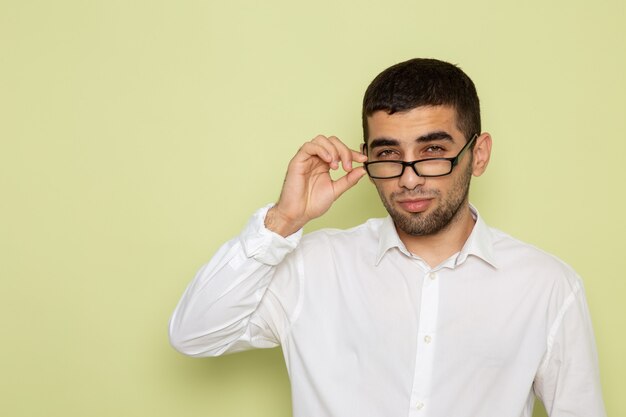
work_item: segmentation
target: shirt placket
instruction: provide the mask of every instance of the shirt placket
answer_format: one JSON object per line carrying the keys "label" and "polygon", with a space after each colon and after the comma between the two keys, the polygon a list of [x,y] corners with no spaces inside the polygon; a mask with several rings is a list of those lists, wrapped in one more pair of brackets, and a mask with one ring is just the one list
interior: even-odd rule
{"label": "shirt placket", "polygon": [[429,415],[429,404],[431,392],[435,349],[437,341],[436,327],[438,312],[439,290],[439,279],[437,271],[428,271],[423,280],[418,328],[415,367],[409,414],[410,417],[425,417]]}

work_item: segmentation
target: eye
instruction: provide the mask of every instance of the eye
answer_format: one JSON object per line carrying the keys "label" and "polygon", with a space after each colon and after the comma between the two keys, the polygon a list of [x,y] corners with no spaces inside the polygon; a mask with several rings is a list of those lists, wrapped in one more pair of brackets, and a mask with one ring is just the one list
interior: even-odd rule
{"label": "eye", "polygon": [[440,155],[445,153],[446,149],[439,145],[430,145],[424,149],[424,153],[431,155],[431,154]]}
{"label": "eye", "polygon": [[400,158],[399,153],[397,150],[391,149],[383,149],[375,153],[376,160],[377,159],[381,159],[385,160],[386,159],[390,159],[394,160]]}

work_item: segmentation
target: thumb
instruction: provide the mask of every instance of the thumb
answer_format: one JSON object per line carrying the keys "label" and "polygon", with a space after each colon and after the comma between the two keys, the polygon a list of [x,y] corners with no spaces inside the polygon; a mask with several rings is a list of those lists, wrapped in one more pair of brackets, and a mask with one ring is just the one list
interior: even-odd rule
{"label": "thumb", "polygon": [[344,192],[351,188],[358,183],[358,181],[367,173],[363,167],[358,167],[349,172],[345,175],[333,182],[333,186],[334,196],[335,200],[341,196]]}

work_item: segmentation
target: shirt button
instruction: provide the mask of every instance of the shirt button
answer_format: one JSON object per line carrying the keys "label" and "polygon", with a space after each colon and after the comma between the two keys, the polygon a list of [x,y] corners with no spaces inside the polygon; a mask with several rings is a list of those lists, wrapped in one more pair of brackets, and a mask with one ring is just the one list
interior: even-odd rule
{"label": "shirt button", "polygon": [[424,342],[428,344],[432,341],[432,337],[430,335],[426,335],[424,338]]}
{"label": "shirt button", "polygon": [[428,273],[428,278],[431,280],[435,280],[437,278],[437,274],[432,272]]}
{"label": "shirt button", "polygon": [[420,410],[424,408],[424,403],[420,402],[417,402],[415,406],[416,408],[416,409]]}

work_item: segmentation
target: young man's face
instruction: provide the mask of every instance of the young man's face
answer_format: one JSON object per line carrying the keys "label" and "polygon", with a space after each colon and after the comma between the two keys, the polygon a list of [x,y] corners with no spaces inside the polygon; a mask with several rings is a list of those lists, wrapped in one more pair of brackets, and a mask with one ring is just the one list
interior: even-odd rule
{"label": "young man's face", "polygon": [[[467,199],[472,170],[472,152],[469,148],[461,157],[457,165],[449,175],[440,177],[428,178],[417,176],[410,167],[406,167],[401,177],[388,179],[372,179],[377,189],[383,203],[400,232],[413,236],[423,236],[436,234],[454,222],[461,209],[467,205]],[[389,115],[384,111],[378,111],[368,118],[369,135],[367,143],[368,161],[389,160],[411,161],[429,158],[455,157],[470,138],[465,138],[457,126],[455,109],[447,106],[427,106]]]}

